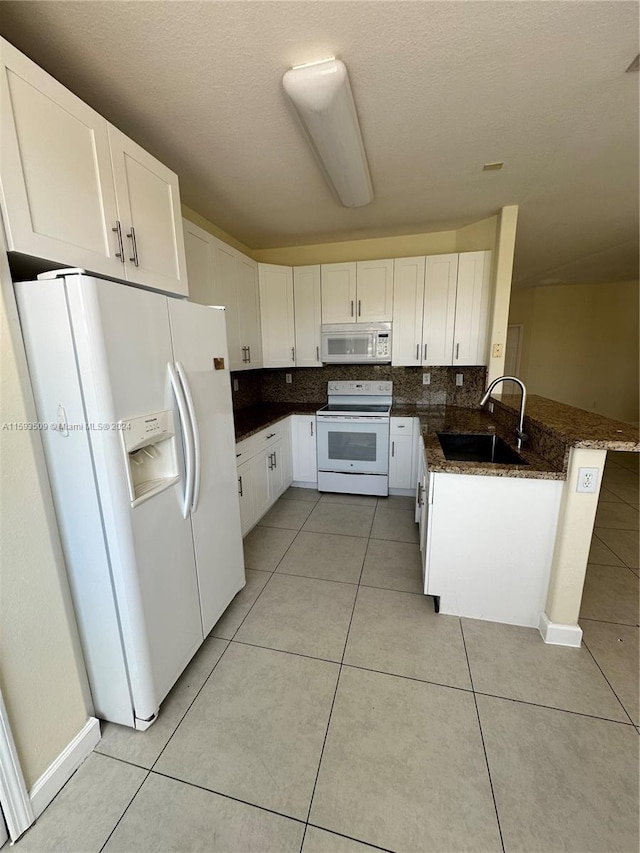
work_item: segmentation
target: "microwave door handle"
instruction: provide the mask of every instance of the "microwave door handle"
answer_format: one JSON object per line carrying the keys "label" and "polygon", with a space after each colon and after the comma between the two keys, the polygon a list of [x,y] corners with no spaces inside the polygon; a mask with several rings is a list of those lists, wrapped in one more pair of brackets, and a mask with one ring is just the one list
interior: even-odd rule
{"label": "microwave door handle", "polygon": [[184,439],[185,471],[185,485],[184,494],[181,504],[181,512],[184,519],[188,518],[193,488],[193,458],[194,452],[193,441],[184,394],[174,365],[169,362],[168,367],[169,380],[176,400],[181,427]]}
{"label": "microwave door handle", "polygon": [[191,512],[195,512],[198,506],[201,481],[201,446],[195,408],[191,391],[186,372],[181,362],[177,360],[176,365],[177,372],[183,389],[190,420],[192,431],[194,447],[193,468],[194,468],[193,489],[191,501]]}

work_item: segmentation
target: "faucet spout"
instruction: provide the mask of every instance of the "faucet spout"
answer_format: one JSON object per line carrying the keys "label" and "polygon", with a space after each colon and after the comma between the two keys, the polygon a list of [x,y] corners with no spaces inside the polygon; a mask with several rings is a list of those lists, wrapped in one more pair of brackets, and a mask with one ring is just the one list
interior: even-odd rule
{"label": "faucet spout", "polygon": [[516,430],[517,442],[517,448],[520,449],[523,442],[527,437],[523,429],[523,424],[526,401],[526,388],[523,382],[518,377],[505,375],[497,378],[492,381],[487,388],[480,402],[481,407],[485,405],[489,398],[493,390],[498,383],[508,381],[513,381],[520,387],[521,393],[521,400],[519,414],[519,422]]}

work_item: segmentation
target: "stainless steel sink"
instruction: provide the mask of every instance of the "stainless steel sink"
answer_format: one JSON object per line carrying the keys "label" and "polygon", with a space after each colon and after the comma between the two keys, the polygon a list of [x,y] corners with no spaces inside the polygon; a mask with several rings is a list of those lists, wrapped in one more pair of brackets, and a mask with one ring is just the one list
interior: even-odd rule
{"label": "stainless steel sink", "polygon": [[523,458],[496,434],[471,434],[449,433],[437,433],[445,458],[450,461],[462,461],[487,462],[511,465],[524,465],[528,464]]}

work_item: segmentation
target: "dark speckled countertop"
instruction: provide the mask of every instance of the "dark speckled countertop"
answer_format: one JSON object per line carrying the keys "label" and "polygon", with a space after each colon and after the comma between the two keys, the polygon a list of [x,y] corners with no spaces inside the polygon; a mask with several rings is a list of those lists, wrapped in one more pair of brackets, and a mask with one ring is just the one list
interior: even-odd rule
{"label": "dark speckled countertop", "polygon": [[[529,438],[518,452],[528,464],[524,465],[449,461],[445,459],[437,436],[437,432],[497,434],[515,450],[515,428],[519,405],[519,396],[494,399],[494,414],[489,414],[486,410],[449,406],[392,405],[391,415],[397,417],[418,417],[430,469],[437,472],[524,478],[564,480],[566,475],[570,447],[610,450],[640,451],[638,428],[544,398],[533,395],[527,398],[524,428]],[[263,403],[234,411],[236,440],[240,441],[293,414],[312,415],[327,402],[322,400],[311,402],[279,403]]]}

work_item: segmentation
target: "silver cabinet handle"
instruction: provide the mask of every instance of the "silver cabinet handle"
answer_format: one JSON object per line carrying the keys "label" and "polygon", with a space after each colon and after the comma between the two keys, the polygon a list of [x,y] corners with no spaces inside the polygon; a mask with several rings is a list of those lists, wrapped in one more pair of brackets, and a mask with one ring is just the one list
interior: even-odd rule
{"label": "silver cabinet handle", "polygon": [[277,469],[277,452],[273,452],[273,465],[274,469]]}
{"label": "silver cabinet handle", "polygon": [[310,422],[310,432],[312,438],[314,434],[314,424],[312,419]]}
{"label": "silver cabinet handle", "polygon": [[250,346],[247,346],[248,359],[248,363],[251,363],[251,357]]}
{"label": "silver cabinet handle", "polygon": [[427,356],[427,345],[425,342],[424,347],[424,359],[426,362]]}
{"label": "silver cabinet handle", "polygon": [[456,346],[456,359],[460,358],[459,357],[459,343],[457,343]]}
{"label": "silver cabinet handle", "polygon": [[358,317],[362,316],[361,315],[361,300],[358,300]]}
{"label": "silver cabinet handle", "polygon": [[265,440],[269,440],[270,439],[276,435],[276,433],[272,433],[272,434],[267,435]]}
{"label": "silver cabinet handle", "polygon": [[395,442],[392,442],[391,452],[391,456],[394,457],[395,455]]}
{"label": "silver cabinet handle", "polygon": [[417,502],[418,506],[422,506],[422,483],[420,482],[418,483],[418,487]]}
{"label": "silver cabinet handle", "polygon": [[243,355],[242,362],[244,363],[248,363],[248,359],[247,354],[248,347],[244,346],[242,348]]}
{"label": "silver cabinet handle", "polygon": [[353,317],[354,315],[354,302],[355,301],[351,300],[350,305],[350,316]]}
{"label": "silver cabinet handle", "polygon": [[416,346],[416,359],[418,362],[419,358],[419,350],[420,346],[418,343]]}
{"label": "silver cabinet handle", "polygon": [[320,361],[320,359],[319,346],[316,346],[316,360],[319,361]]}
{"label": "silver cabinet handle", "polygon": [[120,259],[121,263],[125,264],[124,250],[123,248],[121,222],[118,219],[116,222],[116,227],[110,229],[117,234],[118,245],[119,251],[115,253],[115,256]]}
{"label": "silver cabinet handle", "polygon": [[131,230],[126,236],[132,240],[133,257],[130,257],[129,260],[134,263],[137,268],[139,265],[139,261],[138,257],[137,244],[135,232],[135,228],[131,225]]}
{"label": "silver cabinet handle", "polygon": [[295,361],[295,347],[291,347],[291,353],[292,361],[296,362]]}
{"label": "silver cabinet handle", "polygon": [[243,494],[243,489],[242,480],[242,476],[239,476],[238,480],[239,486],[239,494],[242,498]]}

